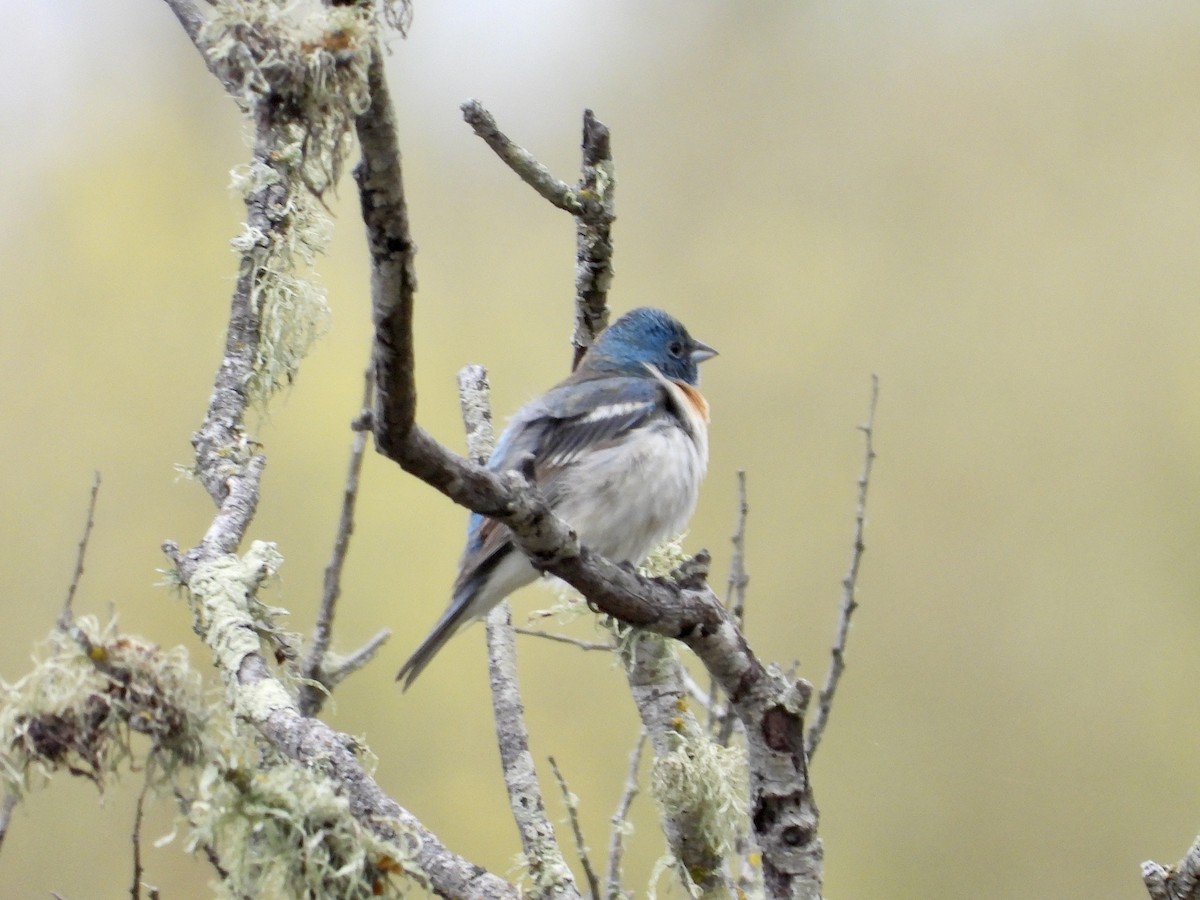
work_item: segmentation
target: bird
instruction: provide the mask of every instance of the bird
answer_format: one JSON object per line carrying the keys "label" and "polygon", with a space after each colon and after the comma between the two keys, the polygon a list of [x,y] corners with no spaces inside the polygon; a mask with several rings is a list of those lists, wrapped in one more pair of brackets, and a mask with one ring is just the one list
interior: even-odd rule
{"label": "bird", "polygon": [[[498,441],[486,467],[496,473],[517,469],[529,475],[552,511],[574,529],[581,543],[614,562],[636,564],[666,538],[681,532],[693,513],[708,460],[709,405],[699,390],[699,363],[718,355],[714,348],[692,337],[678,320],[661,309],[642,307],[625,313],[600,334],[568,377],[515,412]],[[484,616],[508,595],[540,577],[505,525],[474,512],[469,518],[467,538],[447,609],[397,675],[406,691],[447,641],[466,623]]]}

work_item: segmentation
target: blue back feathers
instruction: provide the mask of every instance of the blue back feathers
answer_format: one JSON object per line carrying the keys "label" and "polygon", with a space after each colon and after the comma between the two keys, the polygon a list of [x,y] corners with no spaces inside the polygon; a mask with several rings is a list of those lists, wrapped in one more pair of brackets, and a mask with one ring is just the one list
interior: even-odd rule
{"label": "blue back feathers", "polygon": [[680,322],[663,310],[644,307],[626,313],[604,331],[580,363],[576,376],[604,373],[635,375],[645,375],[645,364],[652,365],[669,378],[696,385],[699,379],[698,363],[717,354],[707,345],[692,338]]}

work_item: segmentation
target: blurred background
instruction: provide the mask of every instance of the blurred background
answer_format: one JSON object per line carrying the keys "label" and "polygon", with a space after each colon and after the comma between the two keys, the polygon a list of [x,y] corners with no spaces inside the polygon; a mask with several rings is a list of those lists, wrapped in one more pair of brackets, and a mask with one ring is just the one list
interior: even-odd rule
{"label": "blurred background", "polygon": [[[749,637],[759,654],[822,679],[847,561],[871,372],[882,381],[866,553],[846,675],[814,770],[830,898],[1139,898],[1141,860],[1176,861],[1200,828],[1200,717],[1197,713],[1200,455],[1200,6],[1192,0],[1061,0],[691,3],[417,2],[410,39],[394,41],[389,67],[400,126],[420,282],[417,330],[421,422],[453,447],[462,447],[454,374],[467,361],[489,366],[498,419],[565,374],[570,357],[574,225],[518,181],[461,122],[458,103],[478,96],[508,132],[564,179],[576,178],[581,110],[589,106],[611,127],[618,174],[614,310],[662,304],[722,353],[703,372],[713,410],[711,470],[687,546],[712,548],[723,589],[735,511],[735,470],[749,470]],[[0,678],[17,679],[56,617],[69,581],[94,469],[105,479],[77,609],[103,616],[115,607],[125,630],[190,649],[197,667],[212,671],[183,603],[157,584],[164,538],[195,544],[213,512],[201,487],[180,479],[220,355],[242,209],[227,189],[228,171],[248,158],[239,117],[163,3],[84,5],[5,3],[6,51],[0,58],[0,510]],[[391,678],[446,603],[466,515],[374,454],[368,458],[334,646],[348,652],[384,625],[395,631],[378,662],[340,688],[327,720],[372,745],[382,785],[460,853],[504,875],[519,847],[506,807],[492,731],[481,627],[461,634],[404,696]],[[270,461],[252,537],[277,541],[287,561],[272,601],[291,609],[296,630],[309,629],[334,532],[369,336],[367,269],[352,182],[335,202],[334,248],[321,267],[335,324],[258,433]],[[601,857],[637,726],[621,675],[603,656],[524,638],[518,649],[536,759],[554,754],[580,797],[587,840]],[[90,784],[63,776],[17,811],[0,859],[0,896],[126,897],[136,773],[99,798]],[[208,897],[208,865],[183,856],[180,841],[146,852],[146,878],[169,898]],[[648,794],[636,800],[629,883],[641,894],[662,846]],[[147,842],[171,830],[172,808],[160,803],[147,819]],[[552,598],[536,587],[515,597],[518,620]],[[552,780],[544,778],[554,817],[563,815]]]}

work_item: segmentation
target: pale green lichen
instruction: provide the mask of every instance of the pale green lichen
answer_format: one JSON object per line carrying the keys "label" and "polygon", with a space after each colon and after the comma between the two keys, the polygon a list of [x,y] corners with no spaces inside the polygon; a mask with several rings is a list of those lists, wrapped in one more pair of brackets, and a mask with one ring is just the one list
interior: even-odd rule
{"label": "pale green lichen", "polygon": [[[212,648],[219,669],[233,677],[240,669],[242,660],[249,654],[263,652],[265,643],[270,656],[279,660],[295,659],[299,636],[283,629],[278,622],[288,610],[264,604],[259,596],[261,590],[276,574],[284,559],[273,542],[253,541],[245,556],[224,555],[197,568],[189,581],[195,629]],[[232,697],[238,703],[266,704],[273,709],[290,701],[273,680],[259,683],[262,696],[240,687]],[[257,720],[261,720],[262,708],[245,712]],[[286,681],[288,671],[285,666],[279,672]]]}
{"label": "pale green lichen", "polygon": [[395,842],[386,841],[352,816],[348,800],[327,777],[314,769],[302,767],[259,740],[246,735],[225,754],[210,761],[198,777],[186,816],[190,833],[185,847],[192,853],[206,847],[214,851],[227,875],[218,886],[220,896],[366,898],[376,896],[400,896],[409,879],[421,880],[421,872],[415,858],[418,836],[404,832],[398,821],[388,823],[400,838]]}
{"label": "pale green lichen", "polygon": [[186,652],[181,646],[165,651],[138,637],[118,633],[114,619],[102,627],[94,617],[82,617],[72,622],[68,633],[57,629],[38,649],[33,670],[15,683],[0,682],[0,776],[5,790],[21,795],[63,769],[88,778],[102,789],[116,773],[120,765],[134,756],[133,734],[149,737],[160,777],[170,777],[179,767],[192,765],[202,756],[202,738],[208,719],[208,705],[202,697],[200,677],[190,669]]}
{"label": "pale green lichen", "polygon": [[[251,278],[251,302],[260,319],[252,374],[245,388],[251,403],[263,412],[271,394],[292,383],[311,345],[328,329],[330,314],[324,290],[316,282],[311,266],[328,245],[332,228],[323,197],[336,186],[349,152],[354,121],[369,105],[368,71],[378,28],[374,4],[332,5],[313,2],[278,3],[267,0],[222,0],[199,38],[214,66],[227,77],[255,135],[255,161],[232,172],[232,188],[264,211],[271,228],[249,225],[230,243],[243,259],[242,275]],[[396,20],[404,4],[391,4],[384,15]]]}
{"label": "pale green lichen", "polygon": [[745,827],[745,798],[747,794],[747,764],[744,750],[739,747],[724,747],[702,735],[690,740],[683,740],[670,752],[655,758],[651,776],[651,792],[665,815],[674,818],[684,815],[698,828],[697,837],[724,858],[735,850],[739,838]]}

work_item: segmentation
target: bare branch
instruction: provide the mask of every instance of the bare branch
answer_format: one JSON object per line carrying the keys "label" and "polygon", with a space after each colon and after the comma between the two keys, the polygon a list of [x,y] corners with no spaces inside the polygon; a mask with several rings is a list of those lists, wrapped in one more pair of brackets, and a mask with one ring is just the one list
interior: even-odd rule
{"label": "bare branch", "polygon": [[377,48],[369,65],[370,108],[355,122],[362,158],[353,171],[358,187],[372,269],[372,308],[376,337],[373,359],[376,386],[373,426],[378,450],[392,456],[391,442],[405,437],[414,426],[416,396],[411,331],[414,294],[417,288],[414,261],[416,247],[410,234],[394,117],[380,53]]}
{"label": "bare branch", "polygon": [[870,399],[867,420],[860,428],[864,435],[864,459],[859,479],[852,552],[848,570],[842,582],[842,598],[838,625],[824,685],[820,691],[818,708],[806,738],[805,747],[810,763],[827,724],[836,690],[845,666],[845,650],[851,618],[857,606],[856,587],[861,560],[865,549],[864,536],[867,497],[872,467],[876,456],[873,445],[873,430],[879,390],[878,377],[872,374]]}
{"label": "bare branch", "polygon": [[591,642],[566,635],[517,626],[512,629],[517,634],[541,638],[574,646],[586,651],[611,651],[616,649],[616,645],[612,643]]}
{"label": "bare branch", "polygon": [[583,206],[570,185],[558,179],[528,151],[515,143],[500,130],[492,114],[476,99],[469,99],[460,106],[464,119],[506,165],[541,196],[558,208],[575,215],[582,213]]}
{"label": "bare branch", "polygon": [[458,372],[458,382],[461,411],[467,438],[468,457],[478,465],[485,465],[494,448],[495,438],[490,399],[490,385],[485,367],[471,363]]}
{"label": "bare branch", "polygon": [[67,632],[74,618],[73,609],[73,602],[84,571],[84,562],[88,544],[94,525],[94,518],[101,481],[100,474],[97,470],[94,474],[84,529],[78,545],[75,568],[58,622],[59,628]]}
{"label": "bare branch", "polygon": [[577,366],[590,346],[608,324],[607,294],[613,278],[611,225],[615,218],[614,198],[616,185],[615,169],[612,157],[609,129],[588,110],[584,112],[583,125],[581,177],[576,194],[586,202],[583,214],[577,216],[575,326],[573,341],[574,350],[573,367]]}
{"label": "bare branch", "polygon": [[628,829],[628,816],[633,800],[639,791],[639,780],[638,775],[647,735],[644,727],[630,756],[629,767],[625,786],[616,810],[610,820],[612,827],[610,837],[606,883],[606,900],[621,900],[625,895],[620,886],[625,833]]}
{"label": "bare branch", "polygon": [[597,876],[591,864],[588,851],[579,820],[578,809],[578,797],[571,792],[563,775],[554,757],[550,755],[548,759],[564,800],[580,860],[589,884],[590,894],[593,900],[600,900],[600,890]]}
{"label": "bare branch", "polygon": [[[320,711],[327,691],[332,689],[333,684],[328,676],[326,656],[330,646],[336,604],[341,592],[341,578],[354,526],[354,516],[367,437],[364,415],[368,417],[374,391],[373,372],[368,368],[364,373],[364,389],[360,415],[352,425],[355,434],[351,450],[338,527],[330,560],[324,572],[323,592],[311,642],[300,668],[301,676],[317,684],[302,684],[299,693],[299,708],[304,715],[314,715]],[[385,634],[378,642],[374,639],[355,655],[355,666],[349,669],[343,662],[338,682],[369,661],[380,644],[388,638]]]}
{"label": "bare branch", "polygon": [[[516,671],[516,656],[510,604],[505,600],[493,608],[485,618],[492,702],[502,769],[511,808],[531,875],[540,895],[550,897],[578,897],[578,891],[557,843],[553,827],[547,817],[532,757]],[[481,366],[471,364],[458,373],[460,404],[471,458],[482,464],[489,457],[494,445],[489,389],[486,370]]]}

